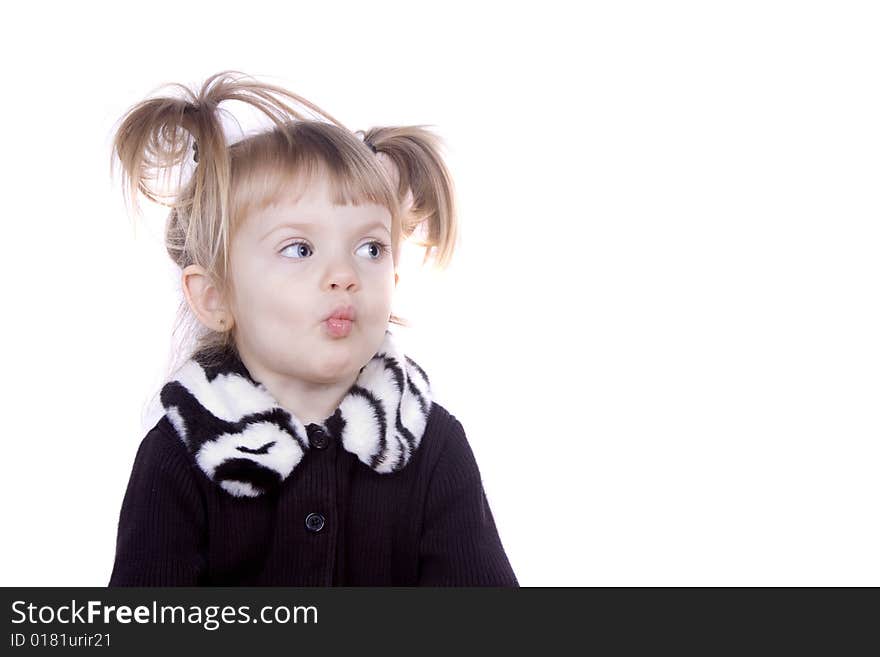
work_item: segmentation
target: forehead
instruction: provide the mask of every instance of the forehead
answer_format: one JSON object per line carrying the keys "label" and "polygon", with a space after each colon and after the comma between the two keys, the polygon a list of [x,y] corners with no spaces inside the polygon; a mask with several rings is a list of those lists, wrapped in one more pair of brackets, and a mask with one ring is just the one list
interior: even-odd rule
{"label": "forehead", "polygon": [[357,204],[340,204],[334,202],[330,187],[325,178],[318,176],[308,184],[296,183],[286,186],[272,199],[250,210],[241,227],[243,232],[260,239],[286,227],[310,230],[315,232],[360,230],[366,228],[382,228],[391,233],[391,213],[385,206],[368,201],[362,201]]}

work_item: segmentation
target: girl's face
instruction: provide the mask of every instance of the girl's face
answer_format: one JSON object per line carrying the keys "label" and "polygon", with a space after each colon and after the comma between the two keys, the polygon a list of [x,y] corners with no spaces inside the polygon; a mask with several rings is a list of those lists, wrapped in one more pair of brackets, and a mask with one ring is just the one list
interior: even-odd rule
{"label": "girl's face", "polygon": [[[232,236],[230,247],[231,307],[236,327],[235,342],[244,360],[259,364],[262,369],[316,384],[335,383],[354,378],[380,347],[388,324],[396,276],[391,251],[391,213],[380,205],[340,206],[331,204],[327,180],[318,174],[299,198],[295,189],[291,197],[247,216]],[[355,314],[346,335],[346,323],[324,321],[336,310],[347,305]]]}

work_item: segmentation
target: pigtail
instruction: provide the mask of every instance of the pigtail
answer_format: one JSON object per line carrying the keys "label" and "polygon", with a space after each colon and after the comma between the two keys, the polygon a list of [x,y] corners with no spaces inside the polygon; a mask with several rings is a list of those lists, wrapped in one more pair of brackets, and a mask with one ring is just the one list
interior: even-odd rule
{"label": "pigtail", "polygon": [[[179,195],[169,218],[167,245],[172,258],[183,267],[195,262],[197,250],[189,245],[210,243],[213,247],[199,258],[216,265],[221,273],[225,270],[226,264],[220,254],[227,251],[229,238],[228,221],[230,165],[223,129],[217,110],[218,100],[214,98],[209,89],[205,89],[194,101],[186,104],[183,114],[183,123],[191,138],[191,151],[194,170],[186,193]],[[210,239],[219,235],[221,239]]]}
{"label": "pigtail", "polygon": [[455,247],[458,231],[453,181],[441,154],[442,143],[439,137],[420,126],[404,126],[400,127],[379,127],[364,132],[364,142],[376,152],[385,154],[395,165],[399,174],[397,195],[402,200],[412,193],[412,205],[401,221],[402,237],[407,238],[419,229],[424,238],[415,242],[426,249],[423,265],[433,256],[434,267],[445,268],[449,264]]}
{"label": "pigtail", "polygon": [[254,108],[270,119],[292,145],[288,127],[293,119],[305,120],[311,118],[293,105],[305,107],[317,118],[344,128],[341,123],[305,98],[277,86],[261,82],[235,71],[224,71],[208,78],[197,93],[181,84],[167,85],[176,95],[150,98],[135,105],[126,113],[114,137],[112,161],[121,165],[123,192],[133,209],[138,211],[138,195],[171,208],[166,229],[166,247],[173,260],[182,268],[194,263],[200,264],[224,279],[227,270],[230,233],[230,155],[222,124],[220,102],[239,101]]}

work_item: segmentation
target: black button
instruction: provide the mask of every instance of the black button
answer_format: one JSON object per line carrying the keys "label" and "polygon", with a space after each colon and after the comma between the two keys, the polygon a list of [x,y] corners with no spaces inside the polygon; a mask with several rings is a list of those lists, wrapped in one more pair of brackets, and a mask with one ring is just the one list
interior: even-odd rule
{"label": "black button", "polygon": [[307,529],[313,532],[319,532],[324,527],[325,521],[324,516],[320,514],[316,513],[310,513],[306,518],[306,525]]}
{"label": "black button", "polygon": [[329,445],[329,440],[325,430],[320,425],[314,424],[310,424],[306,427],[311,447],[319,449],[324,449]]}

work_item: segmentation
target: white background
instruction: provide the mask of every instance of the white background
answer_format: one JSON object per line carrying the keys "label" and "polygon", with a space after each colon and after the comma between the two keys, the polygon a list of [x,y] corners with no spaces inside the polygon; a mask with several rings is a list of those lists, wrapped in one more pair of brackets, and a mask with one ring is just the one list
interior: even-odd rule
{"label": "white background", "polygon": [[880,187],[880,22],[868,2],[802,2],[412,3],[203,3],[153,1],[102,6],[76,3],[7,8],[3,23],[2,159],[3,445],[2,585],[106,585],[112,568],[119,508],[142,431],[144,409],[166,366],[179,287],[161,243],[163,215],[149,214],[135,232],[109,168],[111,130],[126,109],[164,82],[198,83],[214,72],[231,68],[284,83],[356,130],[378,125],[431,124],[446,141],[459,196],[463,236],[453,269],[437,276],[406,269],[395,308],[416,323],[403,338],[432,377],[436,398],[462,421],[477,458],[503,543],[522,585],[880,585],[878,510],[880,319],[877,288]]}

